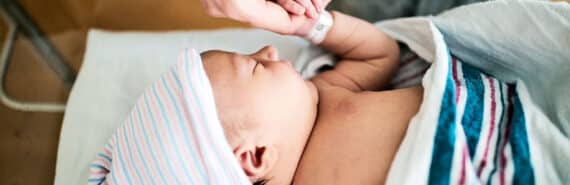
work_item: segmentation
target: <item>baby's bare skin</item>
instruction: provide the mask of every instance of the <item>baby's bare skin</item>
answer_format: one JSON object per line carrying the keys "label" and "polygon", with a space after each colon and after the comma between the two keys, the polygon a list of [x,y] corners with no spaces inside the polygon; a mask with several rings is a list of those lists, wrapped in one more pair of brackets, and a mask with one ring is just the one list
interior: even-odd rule
{"label": "baby's bare skin", "polygon": [[411,117],[417,113],[420,104],[423,90],[421,87],[415,87],[403,89],[377,92],[365,92],[355,93],[348,90],[323,84],[316,83],[319,89],[320,99],[318,118],[296,173],[294,184],[328,185],[333,184],[383,184],[391,163],[404,136]]}
{"label": "baby's bare skin", "polygon": [[[334,23],[323,42],[320,46],[341,57],[341,61],[331,70],[321,73],[309,81],[303,80],[290,63],[279,59],[277,51],[273,48],[268,46],[251,55],[244,55],[220,51],[210,51],[202,54],[203,64],[212,86],[220,120],[223,126],[228,142],[247,177],[253,182],[265,181],[269,185],[288,185],[292,183],[301,185],[358,184],[382,184],[396,152],[404,136],[410,119],[417,112],[422,100],[422,88],[418,87],[396,90],[386,90],[387,86],[398,67],[399,49],[397,42],[369,23],[340,13],[332,12]],[[305,19],[307,25],[314,24],[315,20]]]}
{"label": "baby's bare skin", "polygon": [[407,129],[410,119],[417,113],[422,100],[423,88],[419,86],[404,89],[392,90],[384,90],[398,66],[399,49],[395,41],[369,23],[338,13],[333,13],[335,20],[334,25],[321,46],[339,55],[344,59],[338,63],[335,69],[320,74],[311,80],[318,89],[319,101],[317,119],[310,138],[296,172],[294,183],[299,185],[362,184],[383,184],[393,159]]}

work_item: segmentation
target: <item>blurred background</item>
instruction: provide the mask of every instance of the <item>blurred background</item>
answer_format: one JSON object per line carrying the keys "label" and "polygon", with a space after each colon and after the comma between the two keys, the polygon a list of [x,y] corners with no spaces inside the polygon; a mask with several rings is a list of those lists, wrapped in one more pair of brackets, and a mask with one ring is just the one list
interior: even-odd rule
{"label": "blurred background", "polygon": [[[244,27],[248,26],[230,20],[211,18],[205,14],[198,0],[0,0],[4,7],[17,4],[40,32],[43,39],[50,43],[63,61],[69,66],[73,74],[77,74],[81,66],[88,30],[93,28],[119,31],[136,30],[141,31],[197,30]],[[34,185],[53,184],[59,134],[64,113],[44,113],[15,111],[0,103],[0,185]],[[69,92],[62,80],[50,68],[44,57],[25,34],[18,34],[14,43],[3,85],[4,89],[8,95],[21,100],[36,101],[65,102]],[[340,10],[373,21],[389,18],[408,16],[435,14],[447,9],[464,4],[476,2],[481,0],[406,0],[333,0],[330,8]],[[0,23],[0,38],[4,42],[9,26],[4,18]],[[11,16],[4,12],[3,18]]]}

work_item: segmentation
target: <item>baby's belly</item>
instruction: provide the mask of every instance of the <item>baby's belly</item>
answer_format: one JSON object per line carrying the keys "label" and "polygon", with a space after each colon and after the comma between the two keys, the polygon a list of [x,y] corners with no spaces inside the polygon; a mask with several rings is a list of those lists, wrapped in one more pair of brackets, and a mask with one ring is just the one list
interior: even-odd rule
{"label": "baby's belly", "polygon": [[295,184],[301,185],[308,184],[314,185],[345,184],[383,184],[391,163],[400,144],[405,134],[409,121],[417,112],[421,103],[422,91],[421,86],[399,90],[353,94],[343,98],[336,103],[319,107],[319,116],[300,163],[295,178]]}

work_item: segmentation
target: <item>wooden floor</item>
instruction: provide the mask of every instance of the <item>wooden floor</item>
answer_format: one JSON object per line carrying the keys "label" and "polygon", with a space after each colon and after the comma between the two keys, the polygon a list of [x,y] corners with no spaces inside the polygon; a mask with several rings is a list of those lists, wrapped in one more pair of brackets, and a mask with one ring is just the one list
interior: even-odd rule
{"label": "wooden floor", "polygon": [[[207,18],[196,0],[53,0],[20,0],[20,2],[53,43],[61,52],[70,66],[77,72],[80,67],[85,47],[86,33],[89,28],[99,28],[117,30],[184,30],[207,29],[227,27],[243,27],[244,25],[225,20]],[[38,113],[14,111],[0,104],[0,185],[44,185],[53,184],[59,134],[64,113]],[[42,57],[36,52],[30,42],[22,36],[17,40],[8,72],[5,86],[9,95],[23,100],[65,102],[68,94],[57,77],[44,62]],[[0,29],[0,35],[3,41],[7,31],[6,23],[1,20]]]}

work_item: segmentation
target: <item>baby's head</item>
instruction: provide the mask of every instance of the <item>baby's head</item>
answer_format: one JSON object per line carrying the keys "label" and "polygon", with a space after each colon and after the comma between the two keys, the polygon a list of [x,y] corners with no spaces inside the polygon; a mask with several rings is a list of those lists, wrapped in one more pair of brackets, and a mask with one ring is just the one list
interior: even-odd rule
{"label": "baby's head", "polygon": [[220,51],[209,51],[201,54],[203,64],[213,89],[217,110],[229,144],[244,171],[251,181],[267,180],[271,184],[290,184],[316,118],[318,95],[316,88],[312,83],[304,80],[295,70],[290,62],[279,60],[277,51],[273,47],[267,46],[252,55],[244,55]]}

